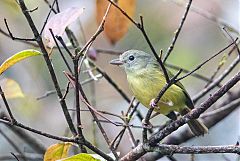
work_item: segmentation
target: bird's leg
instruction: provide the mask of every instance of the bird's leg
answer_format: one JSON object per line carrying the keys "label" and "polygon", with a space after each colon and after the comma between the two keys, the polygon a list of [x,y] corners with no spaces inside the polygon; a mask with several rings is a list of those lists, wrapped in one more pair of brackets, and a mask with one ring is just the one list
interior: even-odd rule
{"label": "bird's leg", "polygon": [[149,105],[151,106],[149,107],[158,108],[159,108],[155,102],[155,99],[153,99],[151,100]]}
{"label": "bird's leg", "polygon": [[[145,119],[143,119],[142,122],[142,126],[145,128],[150,128],[150,129],[154,126],[148,121],[147,123]],[[155,102],[153,98],[150,102],[150,107],[158,109],[160,109]],[[149,120],[160,114],[161,113],[156,112],[158,113],[153,114],[150,118]]]}

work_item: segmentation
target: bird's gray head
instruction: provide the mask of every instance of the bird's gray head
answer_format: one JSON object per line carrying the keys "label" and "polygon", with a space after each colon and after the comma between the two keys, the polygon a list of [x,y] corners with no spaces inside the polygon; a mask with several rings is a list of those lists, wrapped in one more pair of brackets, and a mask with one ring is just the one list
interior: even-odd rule
{"label": "bird's gray head", "polygon": [[142,51],[136,50],[129,50],[125,52],[117,59],[115,59],[110,62],[110,64],[117,65],[124,67],[125,71],[128,73],[138,71],[147,67],[147,65],[152,64],[158,64],[154,56],[151,54],[146,53]]}

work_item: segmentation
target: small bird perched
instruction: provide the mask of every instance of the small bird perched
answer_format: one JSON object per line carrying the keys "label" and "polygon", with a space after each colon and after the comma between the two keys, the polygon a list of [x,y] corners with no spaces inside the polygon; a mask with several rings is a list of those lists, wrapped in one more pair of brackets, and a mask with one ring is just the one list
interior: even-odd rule
{"label": "small bird perched", "polygon": [[[159,64],[153,54],[149,54],[142,51],[136,50],[129,50],[120,55],[119,59],[115,59],[110,62],[110,64],[119,65],[124,68],[127,75],[127,79],[129,84],[129,86],[134,95],[145,107],[150,108],[152,100],[157,97],[160,91],[166,84],[166,80],[164,75],[161,69]],[[184,115],[191,111],[194,107],[194,105],[189,95],[182,84],[179,82],[172,85],[164,94],[161,98],[154,110],[156,112],[167,116],[171,119],[176,119],[173,111],[179,112],[182,115]],[[203,135],[208,132],[208,128],[202,123],[198,120],[189,120],[188,124],[191,130],[196,136]],[[168,71],[167,71],[170,77],[172,74]]]}

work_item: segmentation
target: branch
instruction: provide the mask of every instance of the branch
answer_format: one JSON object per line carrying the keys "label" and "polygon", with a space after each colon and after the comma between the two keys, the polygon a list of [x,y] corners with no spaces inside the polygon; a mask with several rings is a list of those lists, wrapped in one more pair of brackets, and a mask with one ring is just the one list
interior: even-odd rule
{"label": "branch", "polygon": [[225,78],[226,78],[227,74],[228,76],[230,72],[238,65],[240,61],[240,57],[238,56],[230,65],[223,73],[222,75],[221,75],[210,84],[209,85],[207,88],[205,88],[200,92],[193,97],[193,102],[195,103],[207,93],[215,87]]}
{"label": "branch", "polygon": [[16,123],[16,120],[13,115],[10,108],[4,93],[2,90],[1,85],[0,88],[0,94],[4,102],[6,108],[11,120],[11,121],[13,125],[15,121]]}
{"label": "branch", "polygon": [[10,123],[12,122],[10,121],[6,118],[0,118],[0,122],[10,126],[14,126],[19,127],[23,129],[27,130],[45,137],[50,138],[55,140],[59,140],[65,142],[75,142],[75,139],[65,137],[61,137],[46,133],[39,130],[37,130],[22,124],[18,122],[14,122],[14,124]]}
{"label": "branch", "polygon": [[51,62],[49,58],[48,54],[43,43],[41,36],[40,36],[38,31],[31,17],[25,4],[24,0],[19,0],[19,3],[22,11],[25,16],[32,31],[44,57],[46,63],[49,71],[55,88],[57,92],[58,97],[60,101],[61,106],[65,117],[67,121],[69,127],[73,135],[76,135],[77,133],[72,121],[71,117],[67,109],[67,107],[66,103],[64,99],[63,98],[62,100],[63,96],[61,92],[61,89],[58,82],[56,75]]}
{"label": "branch", "polygon": [[[207,11],[197,7],[193,5],[192,6],[190,10],[191,10],[191,11],[196,13],[205,18],[213,22],[217,23],[217,25],[225,26],[231,30],[233,32],[239,35],[239,30],[235,28],[228,23],[227,22],[226,20],[222,19],[221,19],[218,17]],[[172,0],[170,1],[180,6],[184,6],[186,4],[182,3],[183,1],[176,0]]]}
{"label": "branch", "polygon": [[0,118],[0,122],[5,124],[9,126],[15,126],[29,131],[42,136],[56,140],[62,141],[65,142],[71,142],[79,144],[84,145],[93,151],[100,155],[107,160],[111,161],[114,160],[99,149],[96,147],[92,145],[86,140],[83,141],[78,139],[79,138],[73,139],[74,138],[61,137],[57,136],[37,130],[22,124],[18,122],[14,122],[14,124],[11,123],[8,119],[4,118]]}
{"label": "branch", "polygon": [[158,144],[157,146],[153,147],[149,146],[145,146],[144,149],[148,152],[159,152],[164,155],[172,155],[176,153],[185,154],[198,154],[215,153],[235,153],[239,155],[240,155],[240,146],[238,145],[219,146],[182,146],[174,145]]}
{"label": "branch", "polygon": [[[215,115],[211,112],[205,113],[202,114],[200,118],[207,127],[210,128],[212,127],[218,123],[239,107],[240,103],[240,98],[239,100],[240,95],[240,91],[236,92],[238,93],[233,93],[231,97],[229,97],[222,101],[227,105],[225,105],[221,104],[217,110],[214,110]],[[172,133],[172,134],[165,138],[163,144],[176,145],[183,143],[195,137],[190,131],[190,129],[186,126],[180,131],[175,132],[177,133]],[[164,156],[164,155],[158,152],[154,152],[149,154],[148,154],[145,156],[146,160],[150,161],[154,161]]]}
{"label": "branch", "polygon": [[14,37],[10,30],[10,29],[7,22],[6,18],[4,18],[4,22],[6,26],[8,32],[11,39],[13,40],[26,41],[27,42],[36,41],[36,39],[34,38],[31,39],[23,38]]}
{"label": "branch", "polygon": [[11,131],[25,142],[37,153],[39,154],[43,154],[46,150],[46,148],[41,144],[43,143],[37,140],[39,139],[37,139],[23,129],[13,126],[7,125]]}
{"label": "branch", "polygon": [[143,21],[143,17],[141,15],[140,18],[140,23],[139,23],[135,21],[123,10],[115,3],[114,4],[113,0],[106,0],[108,1],[115,7],[135,25],[141,32],[149,46],[151,50],[159,64],[164,74],[166,81],[167,82],[169,82],[169,77],[166,69],[165,66],[164,66],[162,61],[159,57],[150,40],[151,39],[149,39],[144,27]]}
{"label": "branch", "polygon": [[184,13],[178,28],[175,33],[175,35],[170,46],[169,47],[166,54],[165,55],[164,60],[163,58],[163,62],[164,64],[171,53],[174,47],[176,42],[181,30],[182,30],[183,25],[189,12],[190,7],[192,3],[192,0],[189,0],[188,4],[187,5]]}
{"label": "branch", "polygon": [[[78,59],[74,58],[73,60],[74,68],[75,84],[74,83],[75,87],[75,103],[77,115],[77,128],[78,136],[80,140],[85,140],[85,138],[83,134],[82,127],[80,112],[80,102],[79,95],[80,97],[79,90],[80,86],[79,81],[78,64]],[[82,145],[78,145],[80,146],[80,149],[82,153],[86,153],[87,151]]]}
{"label": "branch", "polygon": [[[144,120],[144,124],[147,125],[149,124],[149,121],[152,113],[157,104],[160,100],[161,98],[168,89],[169,88],[175,83],[177,82],[177,77],[180,75],[181,71],[180,69],[179,72],[171,78],[169,82],[163,87],[157,96],[153,101],[154,102],[149,103],[151,104],[151,108],[148,111],[146,116]],[[147,129],[146,126],[143,130],[143,142],[147,142]]]}
{"label": "branch", "polygon": [[[240,72],[239,72],[230,80],[222,87],[217,91],[210,97],[204,102],[202,103],[200,107],[193,109],[192,111],[181,118],[171,123],[162,130],[151,136],[147,144],[148,144],[151,146],[155,146],[160,141],[168,135],[179,128],[179,127],[183,125],[191,119],[197,119],[201,113],[202,113],[205,111],[212,105],[220,98],[231,88],[240,80]],[[136,160],[148,152],[144,149],[144,144],[139,144],[137,147],[124,156],[121,160],[124,161]]]}

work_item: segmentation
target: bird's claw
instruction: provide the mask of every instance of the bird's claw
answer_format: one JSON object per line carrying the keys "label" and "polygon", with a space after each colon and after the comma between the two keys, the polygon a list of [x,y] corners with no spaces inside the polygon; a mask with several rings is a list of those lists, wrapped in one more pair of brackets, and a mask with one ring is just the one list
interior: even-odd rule
{"label": "bird's claw", "polygon": [[150,101],[150,105],[149,103],[150,107],[156,108],[157,107],[158,107],[156,103],[155,104],[155,99],[153,99]]}

